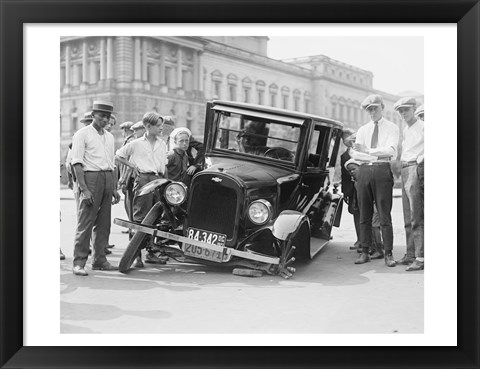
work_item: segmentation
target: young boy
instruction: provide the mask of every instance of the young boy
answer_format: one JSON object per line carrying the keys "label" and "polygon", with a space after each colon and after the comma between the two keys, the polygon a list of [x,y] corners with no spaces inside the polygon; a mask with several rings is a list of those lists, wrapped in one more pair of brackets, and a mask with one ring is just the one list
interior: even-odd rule
{"label": "young boy", "polygon": [[173,144],[173,148],[167,155],[167,164],[168,178],[174,181],[182,182],[186,185],[189,186],[192,176],[188,173],[189,164],[187,152],[189,145],[191,135],[191,131],[187,128],[183,127],[179,127],[174,129],[170,135],[170,139]]}

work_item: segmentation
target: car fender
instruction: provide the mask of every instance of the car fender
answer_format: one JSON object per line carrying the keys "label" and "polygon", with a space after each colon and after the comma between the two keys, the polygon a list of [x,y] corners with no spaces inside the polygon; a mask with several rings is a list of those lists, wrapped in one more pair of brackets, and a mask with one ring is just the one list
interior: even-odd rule
{"label": "car fender", "polygon": [[156,179],[146,184],[140,188],[137,195],[140,196],[148,194],[154,191],[158,188],[166,184],[171,182],[170,180],[163,178],[159,178],[161,179]]}
{"label": "car fender", "polygon": [[282,211],[275,221],[272,227],[272,233],[274,237],[280,240],[285,240],[297,232],[306,221],[309,229],[309,222],[308,217],[300,212],[292,210],[286,210]]}

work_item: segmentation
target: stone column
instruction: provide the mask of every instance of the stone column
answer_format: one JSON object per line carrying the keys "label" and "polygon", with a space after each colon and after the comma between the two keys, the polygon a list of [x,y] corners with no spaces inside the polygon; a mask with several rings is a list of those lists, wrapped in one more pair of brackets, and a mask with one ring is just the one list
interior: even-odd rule
{"label": "stone column", "polygon": [[100,41],[100,80],[104,80],[106,78],[106,74],[105,55],[106,52],[105,47],[105,41],[103,37]]}
{"label": "stone column", "polygon": [[85,39],[82,46],[82,85],[86,85],[88,81],[88,54],[87,43]]}
{"label": "stone column", "polygon": [[144,81],[148,81],[147,69],[148,65],[147,60],[147,41],[144,37],[142,44],[142,78],[140,78]]}
{"label": "stone column", "polygon": [[140,46],[140,38],[136,37],[134,41],[134,80],[139,81],[141,80],[141,67]]}
{"label": "stone column", "polygon": [[108,36],[107,41],[107,79],[112,79],[113,77],[113,45],[112,38]]}
{"label": "stone column", "polygon": [[166,81],[165,76],[165,57],[167,50],[167,48],[163,41],[162,43],[161,41],[160,48],[159,68],[159,82],[161,86],[165,85]]}
{"label": "stone column", "polygon": [[199,55],[198,57],[199,52],[198,51],[194,51],[193,54],[193,65],[194,63],[193,70],[193,90],[196,91],[199,89]]}
{"label": "stone column", "polygon": [[177,86],[178,89],[182,89],[182,63],[183,65],[182,56],[182,50],[179,46],[178,48],[177,55],[177,74],[176,78]]}
{"label": "stone column", "polygon": [[203,63],[203,56],[201,52],[199,52],[198,59],[198,81],[199,85],[198,90],[202,93],[204,93],[204,73],[203,68],[204,70]]}
{"label": "stone column", "polygon": [[70,45],[67,44],[66,46],[65,53],[65,87],[67,88],[70,86],[71,82],[70,75],[71,77],[71,66],[70,49]]}

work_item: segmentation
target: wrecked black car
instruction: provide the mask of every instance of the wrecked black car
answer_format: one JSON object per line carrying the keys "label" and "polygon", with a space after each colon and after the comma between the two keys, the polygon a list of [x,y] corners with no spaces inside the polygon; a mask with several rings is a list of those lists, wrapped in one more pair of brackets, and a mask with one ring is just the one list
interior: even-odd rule
{"label": "wrecked black car", "polygon": [[161,199],[152,209],[141,224],[115,219],[114,223],[136,231],[120,261],[120,272],[128,272],[139,249],[145,247],[147,242],[153,243],[159,252],[176,260],[233,267],[235,274],[264,273],[290,278],[295,271],[294,262],[298,258],[308,259],[314,257],[331,239],[332,227],[340,224],[342,196],[332,182],[333,173],[341,140],[342,124],[336,121],[309,114],[243,103],[224,101],[207,102],[204,140],[206,161],[205,168],[194,176],[188,189],[184,184],[164,179],[155,180],[142,188],[142,194],[159,190]]}

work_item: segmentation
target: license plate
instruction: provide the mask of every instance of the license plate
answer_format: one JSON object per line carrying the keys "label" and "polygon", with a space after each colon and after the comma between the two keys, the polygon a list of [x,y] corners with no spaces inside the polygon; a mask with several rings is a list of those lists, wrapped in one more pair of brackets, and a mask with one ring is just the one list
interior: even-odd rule
{"label": "license plate", "polygon": [[[183,249],[184,255],[199,258],[211,261],[220,263],[224,261],[224,254],[221,252],[212,250],[202,247],[186,243],[184,243]],[[226,235],[197,229],[193,228],[188,228],[187,235],[188,238],[218,246],[224,246],[226,241]]]}

